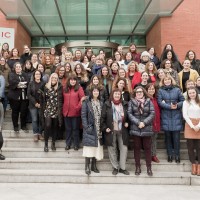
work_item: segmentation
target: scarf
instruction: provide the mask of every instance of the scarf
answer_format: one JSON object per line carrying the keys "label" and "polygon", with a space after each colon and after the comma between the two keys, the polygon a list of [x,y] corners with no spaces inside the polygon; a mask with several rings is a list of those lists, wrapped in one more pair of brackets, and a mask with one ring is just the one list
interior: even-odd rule
{"label": "scarf", "polygon": [[138,111],[139,109],[140,114],[143,114],[144,104],[145,100],[144,96],[142,99],[135,98],[137,102],[138,106]]}
{"label": "scarf", "polygon": [[117,100],[112,99],[114,100],[111,101],[116,105],[119,105],[121,103],[121,99]]}
{"label": "scarf", "polygon": [[124,114],[123,107],[121,103],[117,104],[115,104],[112,100],[111,104],[112,103],[113,116],[114,126],[114,130],[117,131],[121,130],[122,128],[122,123],[124,119]]}

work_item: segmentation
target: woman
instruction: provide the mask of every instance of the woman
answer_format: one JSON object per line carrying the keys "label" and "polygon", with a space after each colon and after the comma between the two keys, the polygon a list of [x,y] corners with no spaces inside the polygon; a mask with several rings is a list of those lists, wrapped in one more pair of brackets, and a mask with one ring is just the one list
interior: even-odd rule
{"label": "woman", "polygon": [[42,80],[42,73],[38,70],[36,70],[33,74],[33,81],[30,82],[28,87],[28,91],[27,93],[29,101],[29,109],[31,114],[32,122],[32,126],[34,137],[34,141],[36,142],[39,140],[43,140],[42,132],[43,130],[42,125],[40,108],[41,108],[39,96],[39,90],[44,87],[44,83],[45,84]]}
{"label": "woman", "polygon": [[200,76],[200,60],[196,58],[196,53],[194,51],[190,50],[186,53],[185,60],[189,60],[191,64],[191,69],[193,69],[197,71]]}
{"label": "woman", "polygon": [[195,83],[196,83],[196,87],[199,95],[200,93],[200,76],[198,76]]}
{"label": "woman", "polygon": [[124,101],[128,102],[130,99],[130,94],[128,88],[127,82],[125,78],[118,78],[115,83],[114,85],[113,83],[113,89],[117,89],[116,88],[120,90],[121,92],[121,97],[122,101]]}
{"label": "woman", "polygon": [[39,62],[38,63],[38,59],[37,54],[32,54],[31,61],[32,64],[34,69],[36,69]]}
{"label": "woman", "polygon": [[[104,135],[105,144],[108,148],[108,152],[110,161],[113,167],[113,171],[112,174],[117,176],[118,172],[127,175],[129,175],[129,173],[126,169],[127,150],[128,142],[129,142],[128,129],[129,126],[127,112],[127,102],[121,100],[121,91],[118,89],[114,89],[110,97],[110,100],[106,102],[103,106],[101,120],[101,129]],[[118,158],[117,144],[118,144],[119,149],[120,153],[120,158],[118,162],[117,156]]]}
{"label": "woman", "polygon": [[146,86],[146,90],[150,97],[152,103],[153,103],[155,111],[155,116],[153,122],[153,135],[151,137],[151,149],[152,157],[152,161],[158,163],[160,162],[158,158],[157,157],[156,151],[157,147],[157,141],[156,143],[157,137],[157,135],[160,131],[160,109],[158,105],[156,95],[156,91],[155,84],[151,83],[150,83]]}
{"label": "woman", "polygon": [[6,110],[8,102],[7,95],[8,95],[9,85],[8,78],[9,80],[10,69],[8,65],[5,60],[5,58],[1,57],[0,60],[0,74],[4,77],[5,81],[4,95],[4,99],[3,97],[2,101],[4,109],[4,112],[6,112]]}
{"label": "woman", "polygon": [[107,67],[108,65],[109,69],[114,60],[110,57],[111,58],[107,58],[105,65],[106,64]]}
{"label": "woman", "polygon": [[163,68],[165,73],[166,74],[167,74],[171,75],[176,82],[177,85],[179,85],[179,79],[177,71],[173,69],[172,64],[172,62],[170,60],[166,59],[161,63],[161,68]]}
{"label": "woman", "polygon": [[177,87],[176,83],[172,77],[168,74],[161,80],[160,87],[157,97],[159,106],[160,106],[161,110],[161,127],[164,132],[165,136],[166,145],[168,158],[168,162],[172,162],[173,160],[174,155],[176,163],[180,163],[180,131],[183,130],[183,126],[182,115],[181,111],[184,98],[182,94],[180,89]]}
{"label": "woman", "polygon": [[100,79],[102,82],[107,92],[108,96],[110,96],[112,90],[113,78],[111,75],[110,70],[108,66],[104,66],[101,70],[100,75],[99,74]]}
{"label": "woman", "polygon": [[124,68],[126,71],[127,69],[128,68],[125,69],[124,66],[124,61],[121,54],[119,53],[121,52],[116,51],[114,54],[114,60],[117,61],[120,67],[120,68]]}
{"label": "woman", "polygon": [[136,168],[135,173],[135,175],[140,175],[141,171],[141,166],[140,162],[141,152],[142,146],[144,149],[146,162],[147,172],[148,175],[151,176],[153,175],[151,167],[151,136],[153,135],[152,126],[155,113],[154,107],[151,101],[148,97],[148,95],[146,91],[142,86],[139,86],[134,89],[133,93],[133,97],[130,101],[128,105],[128,115],[130,122],[130,130],[129,134],[133,136],[134,138],[134,155]]}
{"label": "woman", "polygon": [[166,59],[170,60],[172,64],[173,67],[171,67],[179,73],[182,69],[182,67],[180,63],[177,58],[177,57],[174,52],[173,50],[166,50],[163,55],[163,57],[161,61],[161,63]]}
{"label": "woman", "polygon": [[100,79],[99,76],[95,75],[93,75],[90,81],[90,83],[87,87],[85,92],[86,96],[90,96],[90,94],[92,90],[93,87],[98,87],[100,93],[99,97],[101,101],[102,102],[104,103],[108,98],[108,94],[105,88],[102,84]]}
{"label": "woman", "polygon": [[54,73],[56,68],[53,64],[51,60],[50,54],[49,56],[48,54],[44,56],[43,59],[42,63],[45,69],[45,75],[46,73],[49,77],[52,73]]}
{"label": "woman", "polygon": [[[97,87],[93,87],[90,94],[89,98],[87,98],[84,102],[83,100],[81,114],[83,129],[83,155],[85,158],[85,173],[89,175],[93,170],[95,173],[99,173],[99,171],[97,168],[96,164],[96,160],[102,160],[103,158],[102,134],[102,133],[100,129],[100,124],[101,112],[103,104],[100,100],[100,91]],[[91,168],[90,167],[90,157],[92,161]]]}
{"label": "woman", "polygon": [[[1,102],[0,103],[0,151],[3,151],[1,149],[3,145],[4,142],[2,132],[2,127],[4,116],[3,106]],[[0,155],[0,160],[5,160],[5,155],[4,157],[1,153]]]}
{"label": "woman", "polygon": [[137,48],[135,44],[131,43],[129,46],[129,51],[132,55],[132,60],[138,62],[136,63],[140,63],[140,53],[137,52]]}
{"label": "woman", "polygon": [[127,73],[129,78],[131,82],[131,86],[133,90],[135,86],[135,85],[141,82],[141,74],[142,73],[138,72],[138,66],[137,62],[133,61],[131,61],[128,65],[128,73]]}
{"label": "woman", "polygon": [[0,56],[3,56],[4,52],[8,51],[9,53],[9,45],[6,41],[6,43],[3,43],[2,46],[0,54]]}
{"label": "woman", "polygon": [[26,74],[22,71],[22,67],[20,63],[18,62],[16,62],[13,67],[13,71],[9,76],[9,86],[8,97],[12,111],[12,120],[14,128],[14,130],[17,134],[19,131],[19,127],[18,123],[19,113],[20,115],[21,129],[26,132],[28,132],[28,130],[26,126],[26,119],[28,111],[28,101],[27,94],[28,78]]}
{"label": "woman", "polygon": [[111,65],[110,67],[111,69],[111,74],[113,77],[114,78],[117,76],[119,68],[119,66],[118,62],[114,61]]}
{"label": "woman", "polygon": [[157,70],[155,64],[152,62],[148,62],[145,67],[145,71],[148,73],[149,77],[151,83],[155,83],[156,82],[156,78]]}
{"label": "woman", "polygon": [[85,98],[84,92],[82,88],[78,83],[78,79],[75,75],[71,75],[68,79],[65,87],[63,91],[64,102],[63,107],[63,113],[65,125],[66,135],[66,145],[65,150],[69,150],[71,146],[72,140],[73,136],[74,150],[78,150],[79,148],[79,136],[80,122],[81,110],[82,102]]}
{"label": "woman", "polygon": [[77,77],[78,82],[83,89],[85,93],[85,91],[89,81],[89,79],[86,71],[81,63],[77,63],[74,68],[74,71]]}
{"label": "woman", "polygon": [[39,63],[36,68],[36,70],[39,70],[42,74],[42,80],[46,83],[47,83],[49,79],[49,75],[47,74],[45,74],[45,67],[41,64]]}
{"label": "woman", "polygon": [[183,93],[187,90],[186,89],[185,84],[187,80],[191,80],[196,81],[197,77],[199,76],[197,71],[193,69],[191,69],[191,64],[189,60],[185,60],[183,63],[183,69],[182,71],[178,73],[180,83],[180,87]]}
{"label": "woman", "polygon": [[52,140],[51,147],[52,151],[56,151],[55,143],[56,139],[57,133],[58,128],[62,126],[62,111],[63,105],[62,86],[58,80],[58,76],[56,73],[52,73],[50,77],[48,82],[42,90],[39,91],[41,92],[40,99],[40,104],[42,116],[43,123],[45,128],[44,136],[45,140],[44,152],[49,152],[48,143],[49,136],[53,137],[52,138]]}
{"label": "woman", "polygon": [[74,70],[73,72],[71,64],[67,62],[66,64],[65,62],[64,68],[65,66],[65,70],[66,78],[67,78],[72,74],[74,74]]}
{"label": "woman", "polygon": [[[196,175],[200,176],[200,100],[197,91],[195,87],[192,87],[187,90],[187,98],[188,99],[183,102],[183,116],[186,122],[185,127],[184,135],[187,140],[187,145],[189,157],[189,159],[192,164],[192,175]],[[198,159],[196,163],[196,155],[197,154]],[[195,150],[196,152],[196,153],[195,155]]]}
{"label": "woman", "polygon": [[141,74],[141,79],[142,81],[136,85],[135,86],[135,87],[140,86],[142,86],[144,89],[147,85],[147,84],[151,82],[150,77],[149,79],[149,74],[145,71],[144,70]]}
{"label": "woman", "polygon": [[153,47],[152,47],[147,50],[150,55],[150,61],[154,63],[157,69],[159,68],[160,64],[159,58],[156,56],[155,48]]}
{"label": "woman", "polygon": [[28,82],[30,82],[32,76],[34,71],[36,70],[34,69],[32,64],[30,60],[26,60],[24,64],[24,66],[23,70],[25,74],[26,74],[28,78]]}
{"label": "woman", "polygon": [[[133,58],[131,52],[128,52],[125,54],[124,67],[126,70],[127,72],[128,65],[132,60],[133,62]],[[137,62],[136,60],[135,62]]]}
{"label": "woman", "polygon": [[165,76],[166,75],[164,69],[160,68],[157,70],[156,84],[155,82],[155,86],[157,90],[158,89],[160,88],[160,83],[161,81]]}
{"label": "woman", "polygon": [[7,62],[8,66],[9,66],[11,71],[15,70],[13,69],[14,65],[16,62],[20,62],[20,58],[18,49],[17,48],[13,48],[10,52],[10,57]]}
{"label": "woman", "polygon": [[67,69],[63,66],[58,66],[55,72],[56,73],[58,74],[59,81],[64,88],[65,86],[67,81],[66,74],[66,70],[64,69]]}

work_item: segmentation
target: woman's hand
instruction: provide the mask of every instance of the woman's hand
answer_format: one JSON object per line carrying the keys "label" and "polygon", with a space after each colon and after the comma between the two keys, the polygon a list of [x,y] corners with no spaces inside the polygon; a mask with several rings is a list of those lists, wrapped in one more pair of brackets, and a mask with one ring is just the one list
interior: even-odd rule
{"label": "woman's hand", "polygon": [[171,102],[171,109],[177,109],[177,104],[172,104]]}
{"label": "woman's hand", "polygon": [[138,127],[140,128],[140,129],[145,127],[145,124],[142,122],[140,122]]}
{"label": "woman's hand", "polygon": [[108,127],[106,130],[107,133],[111,132],[111,131]]}
{"label": "woman's hand", "polygon": [[129,124],[126,122],[125,124],[124,122],[124,127],[128,128]]}

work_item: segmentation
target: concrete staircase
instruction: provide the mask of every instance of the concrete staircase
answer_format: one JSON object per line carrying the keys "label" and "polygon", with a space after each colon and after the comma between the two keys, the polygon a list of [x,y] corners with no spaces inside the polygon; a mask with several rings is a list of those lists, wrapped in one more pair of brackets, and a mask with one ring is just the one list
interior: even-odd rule
{"label": "concrete staircase", "polygon": [[84,173],[84,159],[82,156],[82,148],[78,151],[71,150],[67,151],[64,150],[65,145],[65,141],[57,141],[56,144],[57,149],[55,153],[50,150],[48,153],[43,152],[44,142],[40,141],[37,143],[33,142],[33,137],[30,124],[29,126],[30,130],[29,133],[25,133],[21,130],[19,134],[15,134],[12,130],[12,124],[9,114],[5,119],[3,132],[4,142],[3,153],[6,157],[6,161],[0,161],[0,183],[12,182],[13,183],[86,183],[84,184],[92,183],[103,184],[101,183],[116,184],[135,184],[168,185],[200,185],[200,177],[191,175],[190,171],[191,165],[189,161],[186,147],[186,143],[182,134],[181,139],[181,163],[177,164],[174,162],[170,164],[166,160],[167,157],[164,142],[164,135],[160,132],[158,139],[158,148],[157,153],[161,163],[152,163],[153,177],[148,177],[144,160],[142,162],[142,172],[140,176],[134,176],[135,165],[134,167],[133,150],[128,151],[127,168],[130,172],[129,176],[121,174],[114,176],[112,174],[112,168],[108,158],[108,153],[106,147],[104,150],[104,160],[98,162],[99,174],[92,173],[89,177]]}

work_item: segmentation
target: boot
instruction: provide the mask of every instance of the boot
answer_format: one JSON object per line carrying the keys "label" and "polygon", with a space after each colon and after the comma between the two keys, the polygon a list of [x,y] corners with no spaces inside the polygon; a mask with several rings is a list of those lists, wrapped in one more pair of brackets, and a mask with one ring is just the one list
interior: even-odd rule
{"label": "boot", "polygon": [[200,176],[200,164],[198,164],[197,167],[197,176]]}
{"label": "boot", "polygon": [[56,151],[55,142],[56,141],[52,141],[51,147],[52,151]]}
{"label": "boot", "polygon": [[141,171],[141,167],[140,166],[136,166],[135,175],[140,175]]}
{"label": "boot", "polygon": [[85,172],[88,176],[89,175],[91,174],[90,165],[90,158],[86,157],[85,160]]}
{"label": "boot", "polygon": [[152,170],[151,167],[147,167],[147,172],[148,176],[153,176]]}
{"label": "boot", "polygon": [[45,144],[44,151],[44,152],[48,152],[49,151],[48,146],[48,144]]}
{"label": "boot", "polygon": [[100,173],[98,169],[97,170],[96,162],[96,158],[94,157],[92,158],[91,171],[92,171],[96,173]]}
{"label": "boot", "polygon": [[196,164],[192,164],[192,170],[191,174],[193,175],[197,175],[197,165]]}

